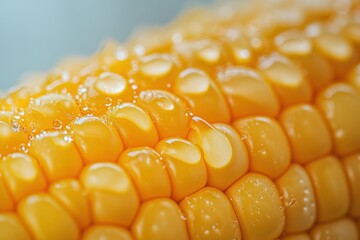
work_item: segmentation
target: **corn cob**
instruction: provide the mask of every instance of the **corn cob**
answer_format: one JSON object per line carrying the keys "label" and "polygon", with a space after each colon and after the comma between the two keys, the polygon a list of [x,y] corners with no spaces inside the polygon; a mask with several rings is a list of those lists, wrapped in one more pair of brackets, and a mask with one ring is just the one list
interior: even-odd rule
{"label": "corn cob", "polygon": [[89,59],[69,59],[44,76],[35,76],[0,99],[0,239],[24,240],[33,239],[77,239],[92,240],[99,239],[272,239],[300,240],[313,239],[360,239],[360,66],[359,62],[360,36],[360,6],[355,0],[290,1],[266,1],[243,4],[225,4],[208,10],[198,9],[188,12],[167,27],[143,31],[122,45],[110,42]]}

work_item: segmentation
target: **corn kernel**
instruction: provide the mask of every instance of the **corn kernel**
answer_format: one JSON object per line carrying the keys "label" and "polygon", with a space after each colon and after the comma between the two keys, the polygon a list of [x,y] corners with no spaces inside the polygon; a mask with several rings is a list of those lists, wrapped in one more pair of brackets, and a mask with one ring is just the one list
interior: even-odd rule
{"label": "corn kernel", "polygon": [[78,227],[76,223],[69,215],[50,195],[42,193],[43,194],[35,194],[27,198],[19,203],[18,208],[19,215],[26,225],[31,231],[34,238],[41,240],[47,240],[49,239],[60,240],[64,239],[75,240],[79,239],[79,231]]}
{"label": "corn kernel", "polygon": [[202,157],[202,153],[196,146],[185,140],[178,138],[171,138],[160,141],[155,148],[161,155],[166,166],[172,186],[172,197],[176,202],[187,196],[204,187],[207,181],[207,173],[205,163]]}
{"label": "corn kernel", "polygon": [[80,177],[80,181],[89,192],[90,196],[91,213],[94,223],[104,223],[115,224],[121,226],[128,227],[134,218],[139,206],[139,199],[136,190],[126,172],[118,165],[111,163],[94,163],[96,164],[89,165],[83,170]]}
{"label": "corn kernel", "polygon": [[181,201],[180,206],[184,212],[186,217],[189,234],[191,239],[241,239],[241,233],[238,221],[233,208],[225,195],[221,192],[213,188],[207,187],[187,197]]}
{"label": "corn kernel", "polygon": [[152,239],[156,239],[163,240],[175,238],[180,240],[185,239],[183,240],[189,239],[187,233],[186,227],[183,215],[180,209],[176,203],[169,199],[160,198],[146,202],[142,205],[136,218],[132,226],[132,231],[135,238],[141,240]]}
{"label": "corn kernel", "polygon": [[12,195],[16,201],[18,201],[25,197],[34,193],[46,190],[47,183],[44,176],[37,163],[35,159],[28,155],[22,154],[11,154],[1,160],[0,167],[0,172],[2,176],[10,190]]}
{"label": "corn kernel", "polygon": [[350,189],[350,199],[351,197],[350,206],[350,212],[352,216],[356,217],[360,217],[360,190],[358,186],[359,186],[360,182],[360,154],[357,154],[349,156],[342,160],[342,163],[345,170],[349,185]]}
{"label": "corn kernel", "polygon": [[0,214],[0,239],[23,240],[29,240],[32,238],[31,237],[27,232],[23,225],[16,214],[12,213],[3,213],[5,214]]}
{"label": "corn kernel", "polygon": [[333,222],[327,223],[326,224],[318,225],[311,230],[310,234],[312,239],[316,240],[329,239],[339,239],[355,240],[359,239],[359,236],[355,223],[349,219],[345,218]]}
{"label": "corn kernel", "polygon": [[232,204],[239,221],[243,239],[274,239],[280,236],[283,230],[285,222],[284,209],[280,200],[280,197],[275,185],[270,179],[260,174],[254,173],[248,173],[228,189],[226,193]]}
{"label": "corn kernel", "polygon": [[219,83],[227,97],[229,103],[232,116],[235,119],[250,115],[258,115],[256,114],[271,116],[276,116],[279,110],[279,103],[271,87],[265,81],[259,73],[253,69],[241,67],[229,67],[223,71],[219,71],[218,78]]}
{"label": "corn kernel", "polygon": [[58,180],[69,177],[77,177],[79,174],[83,166],[83,163],[81,157],[72,141],[72,138],[66,134],[61,132],[49,132],[40,135],[35,138],[31,143],[29,151],[30,155],[34,156],[39,162],[40,167],[42,168],[46,176],[49,181],[53,181]]}
{"label": "corn kernel", "polygon": [[337,154],[342,155],[348,154],[360,149],[360,132],[353,130],[358,128],[360,120],[360,93],[348,85],[339,83],[332,85],[324,90],[317,98],[317,104],[325,117],[328,121],[332,131],[332,135],[335,141],[335,150]]}
{"label": "corn kernel", "polygon": [[249,151],[250,161],[250,170],[257,172],[262,173],[272,178],[275,178],[282,174],[290,164],[290,149],[283,131],[276,121],[272,119],[263,117],[255,117],[251,118],[247,118],[238,120],[233,123],[236,129],[239,131],[240,135],[245,142]]}
{"label": "corn kernel", "polygon": [[123,150],[123,144],[121,139],[116,130],[113,126],[101,119],[96,117],[83,117],[76,120],[69,125],[70,134],[79,151],[85,163],[106,162],[115,162],[118,158]]}
{"label": "corn kernel", "polygon": [[314,223],[316,219],[316,208],[314,191],[313,190],[310,179],[306,172],[304,168],[299,165],[295,164],[290,166],[290,167],[280,178],[276,180],[276,184],[280,192],[285,208],[285,214],[286,220],[285,227],[285,231],[289,233],[293,232],[294,233],[308,230]]}
{"label": "corn kernel", "polygon": [[[297,105],[284,110],[280,117],[280,121],[285,129],[285,133],[287,133],[292,151],[292,156],[293,160],[299,163],[305,163],[330,153],[332,146],[332,138],[328,129],[318,110],[310,105]],[[317,134],[314,134],[315,130]]]}
{"label": "corn kernel", "polygon": [[[151,119],[147,113],[142,109],[134,104],[128,103],[123,104],[119,105],[114,108],[110,110],[109,115],[114,124],[123,140],[125,148],[137,147],[144,146],[148,146],[150,147],[155,146],[159,139],[158,133]],[[139,137],[134,138],[129,136],[141,136],[141,138]]]}
{"label": "corn kernel", "polygon": [[90,210],[89,206],[85,192],[80,185],[79,181],[72,179],[67,179],[55,183],[51,185],[49,189],[49,193],[58,201],[63,204],[64,208],[70,213],[80,226],[82,229],[88,226],[90,222]]}
{"label": "corn kernel", "polygon": [[171,193],[171,186],[168,174],[167,175],[166,167],[162,161],[160,156],[157,152],[152,149],[144,147],[146,148],[141,148],[129,149],[124,152],[121,156],[118,162],[128,173],[131,177],[137,189],[142,200],[147,200],[158,197],[170,197]]}
{"label": "corn kernel", "polygon": [[346,180],[345,174],[339,161],[336,157],[328,156],[307,164],[306,168],[311,179],[313,184],[316,197],[317,204],[317,220],[322,222],[326,221],[333,220],[344,215],[348,210],[350,202],[349,191]]}

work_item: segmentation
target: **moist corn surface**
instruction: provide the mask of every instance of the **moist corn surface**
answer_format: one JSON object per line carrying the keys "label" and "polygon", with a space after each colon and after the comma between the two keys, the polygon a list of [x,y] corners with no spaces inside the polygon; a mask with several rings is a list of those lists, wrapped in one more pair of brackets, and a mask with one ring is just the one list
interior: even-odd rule
{"label": "moist corn surface", "polygon": [[212,8],[190,10],[167,27],[149,29],[136,34],[125,44],[110,42],[90,58],[75,58],[63,61],[47,74],[32,77],[0,98],[0,240],[32,240],[204,239],[285,240],[360,239],[360,5],[356,0],[284,1],[280,0],[216,5]]}

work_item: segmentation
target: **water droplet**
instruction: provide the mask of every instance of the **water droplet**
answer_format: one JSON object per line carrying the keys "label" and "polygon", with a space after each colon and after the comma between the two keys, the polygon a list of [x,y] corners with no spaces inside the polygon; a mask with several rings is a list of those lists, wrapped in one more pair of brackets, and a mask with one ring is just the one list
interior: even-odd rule
{"label": "water droplet", "polygon": [[106,107],[110,107],[112,104],[112,100],[113,102],[112,98],[108,97],[106,97],[105,100],[105,105]]}
{"label": "water droplet", "polygon": [[161,97],[156,100],[156,104],[162,108],[162,109],[170,111],[174,109],[175,107],[171,99],[165,98],[166,97]]}
{"label": "water droplet", "polygon": [[121,76],[117,74],[108,72],[106,72],[101,74],[97,80],[96,79],[95,86],[96,90],[105,95],[109,95],[113,96],[114,95],[118,95],[124,92],[126,88],[127,84],[126,80]]}
{"label": "water droplet", "polygon": [[53,127],[57,130],[58,130],[62,129],[62,121],[58,119],[57,119],[53,121]]}

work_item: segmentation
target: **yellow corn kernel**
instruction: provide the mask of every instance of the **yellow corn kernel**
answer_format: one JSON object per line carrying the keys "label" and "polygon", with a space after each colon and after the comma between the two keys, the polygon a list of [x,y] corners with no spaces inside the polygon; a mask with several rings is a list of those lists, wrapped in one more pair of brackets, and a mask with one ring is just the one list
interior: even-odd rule
{"label": "yellow corn kernel", "polygon": [[16,214],[12,213],[3,213],[5,214],[0,214],[0,239],[23,240],[29,240],[32,238],[31,237],[19,219],[19,218]]}
{"label": "yellow corn kernel", "polygon": [[185,222],[185,219],[178,205],[173,201],[169,199],[163,198],[159,198],[143,203],[132,226],[132,231],[135,238],[141,240],[152,239],[156,239],[163,240],[175,238],[180,240],[185,239],[183,240],[189,239],[187,233]]}
{"label": "yellow corn kernel", "polygon": [[290,56],[292,60],[305,70],[306,68],[306,75],[313,89],[316,91],[320,90],[327,85],[334,81],[334,71],[328,59],[327,59],[322,55],[315,51],[311,51],[308,55],[302,56]]}
{"label": "yellow corn kernel", "polygon": [[41,194],[35,194],[27,198],[19,203],[18,208],[19,215],[26,225],[30,230],[35,239],[44,240],[50,239],[59,240],[65,239],[74,240],[79,239],[79,229],[76,223],[64,209],[48,194],[43,193]]}
{"label": "yellow corn kernel", "polygon": [[[110,118],[113,122],[119,133],[122,138],[125,148],[130,148],[134,147],[147,146],[151,147],[155,146],[159,139],[158,133],[156,128],[154,124],[148,114],[141,108],[133,104],[129,103],[125,103],[120,105],[119,105],[109,111]],[[141,136],[141,138],[134,138],[129,136]]]}
{"label": "yellow corn kernel", "polygon": [[157,144],[156,149],[161,155],[166,166],[172,186],[172,197],[175,201],[179,201],[185,197],[204,187],[207,181],[207,173],[205,163],[202,157],[202,153],[196,146],[185,140],[178,138],[170,138],[161,141]]}
{"label": "yellow corn kernel", "polygon": [[328,156],[307,164],[306,168],[311,179],[313,184],[316,197],[317,207],[317,220],[322,222],[326,221],[333,220],[344,215],[348,210],[350,201],[349,196],[349,191],[345,174],[339,161],[336,157],[332,156]]}
{"label": "yellow corn kernel", "polygon": [[51,185],[49,189],[49,193],[57,200],[62,203],[64,207],[74,218],[77,221],[81,228],[84,228],[88,226],[90,222],[90,209],[85,192],[80,185],[79,181],[72,179],[67,179],[55,183]]}
{"label": "yellow corn kernel", "polygon": [[40,192],[45,190],[47,185],[45,178],[37,163],[34,158],[28,155],[22,154],[11,154],[1,160],[0,165],[0,172],[10,191],[15,200],[18,201],[27,196],[32,194],[36,192]]}
{"label": "yellow corn kernel", "polygon": [[232,116],[235,119],[250,115],[265,115],[273,117],[277,115],[279,110],[279,103],[275,94],[269,85],[258,72],[250,68],[238,67],[230,67],[218,73],[218,81],[228,100]]}
{"label": "yellow corn kernel", "polygon": [[133,240],[133,238],[128,230],[119,227],[103,225],[96,225],[87,229],[83,234],[82,239],[85,240],[100,240],[104,239],[109,240]]}
{"label": "yellow corn kernel", "polygon": [[345,158],[342,161],[343,166],[345,170],[349,185],[350,191],[350,212],[352,216],[359,218],[360,216],[360,190],[359,186],[360,182],[360,154],[356,154]]}
{"label": "yellow corn kernel", "polygon": [[27,147],[28,137],[26,133],[21,129],[21,125],[20,124],[17,120],[13,120],[7,119],[3,121],[0,119],[0,157],[2,157],[15,151],[18,151],[22,149]]}
{"label": "yellow corn kernel", "polygon": [[285,227],[285,231],[289,233],[294,233],[308,230],[314,223],[316,219],[316,208],[314,191],[313,190],[310,179],[306,172],[304,168],[296,164],[292,164],[288,169],[280,178],[276,180],[276,184],[282,197],[283,203],[285,207],[285,214],[286,220]]}
{"label": "yellow corn kernel", "polygon": [[101,119],[96,117],[83,117],[69,124],[69,128],[70,134],[82,157],[85,163],[106,162],[116,162],[120,155],[123,150],[123,144],[121,139],[116,130],[113,126]]}
{"label": "yellow corn kernel", "polygon": [[1,212],[12,211],[14,207],[14,204],[9,193],[1,176],[0,174],[0,210]]}
{"label": "yellow corn kernel", "polygon": [[[189,68],[191,69],[186,69],[180,73],[173,87],[174,93],[186,100],[186,101],[191,108],[192,109],[192,113],[202,118],[206,119],[210,122],[218,122],[229,123],[231,118],[229,109],[227,105],[226,101],[222,93],[216,85],[214,81],[204,72],[200,70]],[[213,108],[207,108],[210,104]]]}
{"label": "yellow corn kernel", "polygon": [[224,194],[218,190],[214,188],[207,187],[200,190],[181,201],[180,206],[184,213],[187,223],[190,239],[241,239],[241,233],[238,221],[230,202]]}
{"label": "yellow corn kernel", "polygon": [[184,102],[179,98],[173,94],[165,91],[157,90],[147,90],[139,93],[139,97],[137,100],[137,104],[145,109],[148,113],[154,122],[156,127],[157,127],[160,139],[163,139],[168,137],[175,136],[185,137],[188,130],[188,122],[189,120],[187,112],[187,108]]}
{"label": "yellow corn kernel", "polygon": [[190,125],[191,129],[187,137],[190,141],[199,146],[203,153],[208,173],[207,185],[215,187],[223,191],[239,178],[239,170],[241,174],[242,163],[243,159],[238,158],[237,153],[233,147],[232,143],[229,138],[225,134],[198,117],[194,117]]}
{"label": "yellow corn kernel", "polygon": [[55,94],[47,94],[33,100],[26,110],[25,115],[25,123],[31,134],[38,133],[42,131],[53,130],[58,130],[62,129],[70,122],[79,114],[79,108],[75,101],[71,97],[67,95]]}
{"label": "yellow corn kernel", "polygon": [[342,155],[348,154],[358,150],[360,150],[360,131],[353,130],[358,128],[360,120],[360,93],[347,84],[342,84],[338,83],[330,86],[323,91],[317,98],[317,104],[325,117],[328,121],[331,128],[333,137],[335,141],[335,150],[337,154]]}
{"label": "yellow corn kernel", "polygon": [[239,131],[242,138],[245,142],[249,151],[250,159],[250,167],[251,171],[262,173],[272,178],[276,178],[286,170],[290,163],[290,149],[284,133],[280,126],[275,120],[263,117],[255,117],[253,118],[247,118],[240,120],[238,120],[233,123],[236,129]]}
{"label": "yellow corn kernel", "polygon": [[318,110],[310,105],[297,105],[292,107],[285,109],[280,116],[280,121],[282,124],[288,137],[292,152],[292,157],[294,161],[302,164],[323,156],[330,153],[332,146],[332,141],[330,133]]}
{"label": "yellow corn kernel", "polygon": [[49,181],[53,181],[69,177],[77,177],[79,174],[83,166],[83,163],[80,155],[72,140],[71,136],[61,132],[48,132],[37,136],[31,143],[29,150],[30,155],[34,156],[38,161],[46,176]]}
{"label": "yellow corn kernel", "polygon": [[240,226],[242,233],[243,239],[274,239],[280,236],[284,228],[285,221],[284,208],[281,202],[279,194],[274,183],[269,178],[257,173],[248,173],[228,189],[226,193],[232,204],[239,221]]}
{"label": "yellow corn kernel", "polygon": [[323,224],[315,226],[311,231],[310,234],[312,239],[316,240],[335,239],[339,239],[355,240],[359,239],[359,236],[357,228],[355,223],[351,220],[347,218],[345,218],[332,222]]}
{"label": "yellow corn kernel", "polygon": [[166,167],[161,159],[161,155],[152,149],[144,147],[146,148],[140,148],[130,149],[124,152],[121,156],[118,162],[128,173],[131,177],[140,196],[141,200],[147,200],[158,197],[170,197],[171,193],[171,184],[168,175],[166,171]]}
{"label": "yellow corn kernel", "polygon": [[122,76],[115,73],[107,72],[102,72],[99,76],[95,76],[87,78],[83,84],[79,85],[77,92],[77,100],[82,108],[81,110],[85,112],[90,112],[94,114],[102,114],[106,113],[108,107],[114,104],[116,105],[119,101],[131,101],[133,98],[133,92],[132,87],[126,79]]}
{"label": "yellow corn kernel", "polygon": [[139,206],[139,199],[136,190],[126,172],[118,165],[111,163],[96,163],[86,167],[81,173],[80,180],[84,187],[88,190],[91,197],[90,201],[92,218],[95,223],[103,223],[116,224],[120,226],[128,227],[134,218]]}
{"label": "yellow corn kernel", "polygon": [[263,71],[266,78],[274,88],[280,99],[282,106],[287,106],[299,103],[310,102],[312,95],[312,90],[310,85],[304,77],[304,75],[299,68],[288,59],[278,54],[275,53],[271,55],[262,59],[259,64],[259,68]]}

